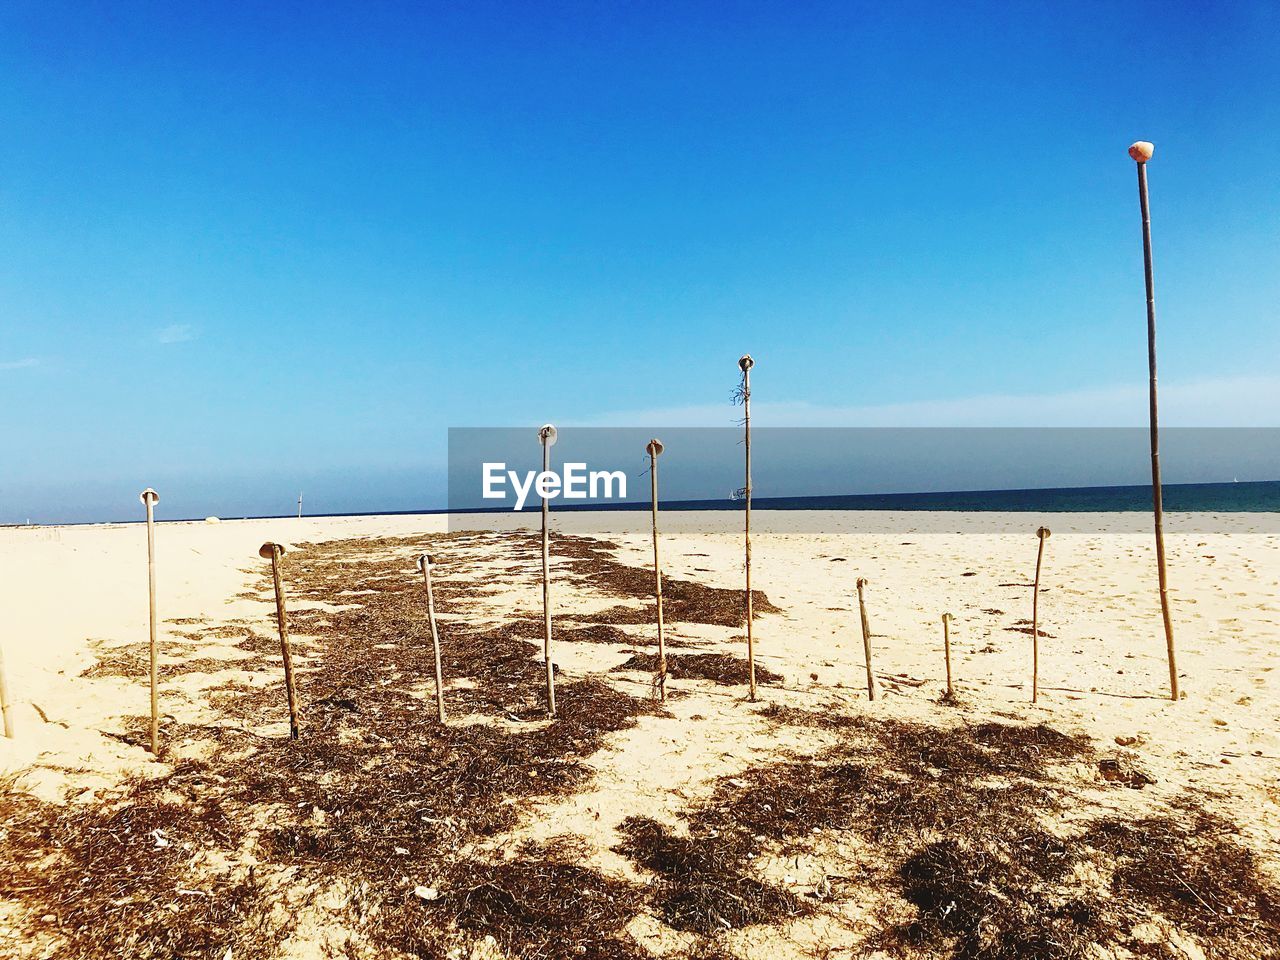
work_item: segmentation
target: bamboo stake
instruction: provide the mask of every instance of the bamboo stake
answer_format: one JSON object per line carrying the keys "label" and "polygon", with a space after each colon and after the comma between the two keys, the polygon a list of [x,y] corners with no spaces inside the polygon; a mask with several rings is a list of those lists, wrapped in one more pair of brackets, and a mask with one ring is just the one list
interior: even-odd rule
{"label": "bamboo stake", "polygon": [[1159,455],[1156,344],[1156,325],[1152,250],[1146,165],[1153,155],[1154,147],[1150,142],[1140,141],[1130,145],[1129,154],[1136,164],[1142,222],[1147,321],[1149,369],[1149,418],[1153,513],[1160,599],[1166,643],[1170,683],[1170,697],[1176,702],[1179,698],[1179,687],[1172,619],[1167,590],[1167,576],[1163,526],[1162,491]]}
{"label": "bamboo stake", "polygon": [[1038,629],[1038,597],[1040,589],[1040,584],[1042,563],[1045,547],[1045,543],[1051,534],[1049,528],[1041,526],[1036,533],[1039,539],[1033,596],[1033,666],[1032,689],[1032,703],[1036,703],[1038,699],[1038,662],[1039,658]]}
{"label": "bamboo stake", "polygon": [[953,619],[953,615],[949,613],[943,613],[942,620],[944,631],[944,652],[946,671],[946,697],[950,700],[954,695],[952,677],[951,646],[950,641],[950,625]]}
{"label": "bamboo stake", "polygon": [[871,634],[864,593],[865,588],[868,584],[868,580],[859,577],[856,583],[864,648],[864,654],[866,665],[868,698],[872,701],[877,699],[879,692],[879,685],[873,671],[871,639]]}
{"label": "bamboo stake", "polygon": [[740,395],[744,411],[745,482],[744,490],[745,500],[745,525],[744,530],[745,552],[745,597],[749,682],[749,700],[754,703],[757,698],[757,686],[754,659],[753,604],[751,568],[752,556],[751,523],[752,490],[751,469],[750,381],[750,371],[755,364],[751,355],[743,355],[738,362],[742,375]]}
{"label": "bamboo stake", "polygon": [[[543,496],[541,506],[542,528],[542,579],[544,614],[544,656],[546,667],[546,684],[548,713],[553,719],[557,714],[555,697],[554,668],[552,657],[552,635],[549,587],[549,499]],[[558,435],[556,428],[549,423],[539,429],[539,438],[542,446],[543,472],[548,472],[550,464],[550,448],[556,443]]]}
{"label": "bamboo stake", "polygon": [[13,739],[15,735],[11,711],[13,705],[11,701],[2,648],[0,648],[0,711],[3,715],[3,731],[6,738]]}
{"label": "bamboo stake", "polygon": [[152,488],[148,488],[138,495],[146,510],[146,520],[148,555],[149,623],[150,728],[149,733],[149,749],[153,756],[157,756],[159,752],[158,675],[157,660],[157,616],[154,525],[154,506],[159,502],[159,496]]}
{"label": "bamboo stake", "polygon": [[433,596],[430,572],[431,564],[430,556],[424,552],[418,559],[417,563],[424,577],[426,600],[433,646],[435,673],[437,709],[439,722],[445,724],[446,716],[443,686],[441,651],[434,610]]}
{"label": "bamboo stake", "polygon": [[658,457],[665,449],[660,440],[655,438],[650,440],[646,447],[650,460],[652,507],[652,524],[658,651],[657,687],[660,700],[665,701],[665,687],[667,675],[667,660],[664,633],[662,581],[660,558],[658,526]]}
{"label": "bamboo stake", "polygon": [[268,541],[261,546],[259,553],[261,557],[271,560],[275,594],[278,629],[280,638],[285,677],[290,724],[291,739],[299,739],[299,724],[296,693],[283,588],[280,568],[281,560],[285,552],[284,546]]}

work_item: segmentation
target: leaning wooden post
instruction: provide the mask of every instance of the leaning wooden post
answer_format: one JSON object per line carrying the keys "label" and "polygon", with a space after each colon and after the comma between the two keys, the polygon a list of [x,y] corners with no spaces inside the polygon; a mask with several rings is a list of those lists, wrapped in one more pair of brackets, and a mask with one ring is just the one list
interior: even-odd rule
{"label": "leaning wooden post", "polygon": [[438,719],[442,724],[446,722],[446,717],[443,685],[441,651],[434,611],[433,595],[430,572],[431,564],[430,556],[424,552],[418,559],[417,563],[424,576],[425,590],[430,628],[433,643]]}
{"label": "leaning wooden post", "polygon": [[158,736],[159,720],[158,707],[157,620],[154,525],[154,507],[160,498],[152,488],[148,488],[139,495],[146,511],[148,559],[149,615],[150,622],[149,633],[150,720],[149,748],[154,757],[159,751]]}
{"label": "leaning wooden post", "polygon": [[282,652],[290,723],[291,739],[299,739],[299,724],[296,693],[280,565],[285,549],[279,544],[268,542],[262,545],[259,552],[261,557],[271,560],[276,602],[277,620]]}
{"label": "leaning wooden post", "polygon": [[1179,700],[1179,688],[1172,620],[1167,590],[1167,579],[1162,510],[1162,490],[1159,455],[1156,347],[1156,327],[1152,251],[1146,165],[1153,155],[1154,147],[1150,142],[1140,141],[1130,145],[1129,155],[1136,162],[1143,236],[1149,367],[1149,422],[1153,512],[1160,600],[1166,641],[1171,700]]}
{"label": "leaning wooden post", "polygon": [[745,483],[744,487],[745,511],[744,539],[745,545],[745,599],[749,684],[749,698],[753,703],[757,698],[757,688],[754,659],[753,608],[751,569],[752,556],[751,527],[752,488],[751,469],[750,379],[750,371],[755,364],[751,355],[743,355],[738,362],[742,375],[738,397],[744,408],[744,419]]}
{"label": "leaning wooden post", "polygon": [[[546,667],[547,704],[549,716],[554,718],[557,712],[555,696],[554,667],[552,656],[551,610],[549,595],[549,499],[543,495],[541,506],[542,532],[542,578],[544,617],[544,656]],[[556,442],[558,435],[556,428],[549,423],[540,428],[539,436],[542,447],[543,474],[550,472],[550,449]]]}
{"label": "leaning wooden post", "polygon": [[650,460],[652,507],[652,526],[657,627],[658,653],[657,687],[660,699],[665,701],[665,686],[667,674],[667,661],[664,634],[663,603],[658,527],[658,456],[664,451],[664,445],[656,438],[650,440],[646,447]]}
{"label": "leaning wooden post", "polygon": [[1032,703],[1038,702],[1038,597],[1040,588],[1041,570],[1045,544],[1051,533],[1048,528],[1041,526],[1036,533],[1039,539],[1033,596],[1033,618],[1032,623],[1033,651]]}
{"label": "leaning wooden post", "polygon": [[12,739],[15,735],[11,712],[12,706],[3,655],[3,649],[0,647],[0,712],[3,716],[3,725],[4,737]]}
{"label": "leaning wooden post", "polygon": [[949,700],[954,696],[952,677],[951,649],[949,628],[954,616],[949,613],[945,613],[941,616],[944,630],[944,652],[946,676],[946,696]]}
{"label": "leaning wooden post", "polygon": [[865,600],[864,591],[869,582],[864,578],[859,578],[856,582],[861,624],[864,646],[864,654],[866,666],[867,686],[869,700],[873,701],[877,699],[879,689],[873,668],[871,642],[871,634]]}

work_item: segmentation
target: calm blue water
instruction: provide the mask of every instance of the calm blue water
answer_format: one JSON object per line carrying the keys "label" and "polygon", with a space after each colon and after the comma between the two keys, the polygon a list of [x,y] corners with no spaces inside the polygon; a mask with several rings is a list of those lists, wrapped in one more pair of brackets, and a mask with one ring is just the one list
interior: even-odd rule
{"label": "calm blue water", "polygon": [[[1093,513],[1149,512],[1152,507],[1150,485],[1092,487],[795,497],[753,497],[753,510],[942,511],[974,512]],[[1280,513],[1280,481],[1164,485],[1164,509],[1168,512],[1209,513]],[[663,511],[742,510],[743,502],[729,499],[661,500]],[[648,501],[572,504],[556,500],[554,511],[591,510],[635,511],[651,509]],[[379,511],[381,515],[448,514],[446,509]],[[311,517],[361,516],[367,513],[307,513]],[[507,513],[510,507],[466,511],[472,513]],[[537,501],[532,499],[525,512],[538,510]]]}
{"label": "calm blue water", "polygon": [[[854,510],[998,512],[1144,512],[1152,510],[1150,485],[1069,488],[853,495],[806,497],[754,497],[752,508],[766,510]],[[1164,509],[1170,512],[1280,512],[1280,481],[1163,485]],[[663,510],[741,510],[741,501],[721,500],[662,501]],[[614,505],[609,509],[649,509],[647,502]],[[556,509],[602,509],[598,506],[568,506],[557,502]]]}
{"label": "calm blue water", "polygon": [[[884,510],[1052,512],[1148,512],[1152,507],[1150,485],[874,495],[803,498],[771,498],[766,501],[753,501],[753,506],[769,509]],[[1280,481],[1262,482],[1164,485],[1163,490],[1163,509],[1172,512],[1280,512]]]}
{"label": "calm blue water", "polygon": [[[1013,512],[1058,513],[1083,512],[1148,512],[1152,509],[1150,485],[1063,488],[795,497],[753,497],[753,510],[797,510]],[[1168,512],[1210,513],[1280,513],[1280,481],[1163,485],[1164,509]],[[742,510],[742,501],[727,499],[661,501],[662,510]],[[570,504],[557,500],[554,507],[557,512],[577,510],[650,510],[649,502]],[[394,514],[442,514],[450,511],[448,510],[387,511]],[[466,511],[482,513],[507,513],[510,507]],[[354,514],[316,514],[316,516],[349,516]],[[536,500],[525,511],[538,509]]]}

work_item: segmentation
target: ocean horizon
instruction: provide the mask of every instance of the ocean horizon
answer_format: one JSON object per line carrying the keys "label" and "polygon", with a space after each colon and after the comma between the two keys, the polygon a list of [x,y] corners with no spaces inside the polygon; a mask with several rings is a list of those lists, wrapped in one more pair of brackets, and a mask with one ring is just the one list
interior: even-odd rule
{"label": "ocean horizon", "polygon": [[[1114,513],[1147,512],[1152,509],[1150,484],[799,496],[755,496],[752,501],[753,511],[840,511]],[[1163,510],[1174,513],[1280,513],[1280,480],[1163,484]],[[446,508],[371,511],[303,512],[309,518],[511,513],[509,507],[450,511]],[[662,511],[727,511],[743,509],[742,499],[724,498],[659,500]],[[553,503],[552,512],[623,512],[646,511],[652,507],[648,501],[607,501],[568,505],[561,500]],[[219,519],[282,519],[294,517],[294,513],[227,515]],[[123,521],[88,521],[76,523],[29,524],[33,526],[75,526],[142,521],[132,519]],[[201,516],[165,518],[166,522],[190,522],[206,519]],[[533,499],[522,513],[536,512],[540,507]]]}

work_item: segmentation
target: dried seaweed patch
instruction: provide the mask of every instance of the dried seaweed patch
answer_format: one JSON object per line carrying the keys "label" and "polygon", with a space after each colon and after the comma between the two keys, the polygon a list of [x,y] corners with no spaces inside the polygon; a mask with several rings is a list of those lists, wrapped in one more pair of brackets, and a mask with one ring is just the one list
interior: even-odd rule
{"label": "dried seaweed patch", "polygon": [[664,921],[675,929],[707,934],[790,918],[810,912],[810,907],[790,892],[750,876],[748,854],[754,845],[740,832],[704,832],[688,837],[679,837],[649,818],[631,817],[619,827],[626,840],[617,848],[660,876],[659,904]]}
{"label": "dried seaweed patch", "polygon": [[[742,685],[749,682],[749,665],[745,659],[723,654],[681,654],[667,654],[667,677],[678,679],[685,678],[707,679],[721,685]],[[659,669],[659,655],[650,653],[637,653],[613,669],[617,671],[631,670],[654,673]],[[781,675],[757,664],[755,670],[757,682],[763,684],[779,684],[785,679]]]}

